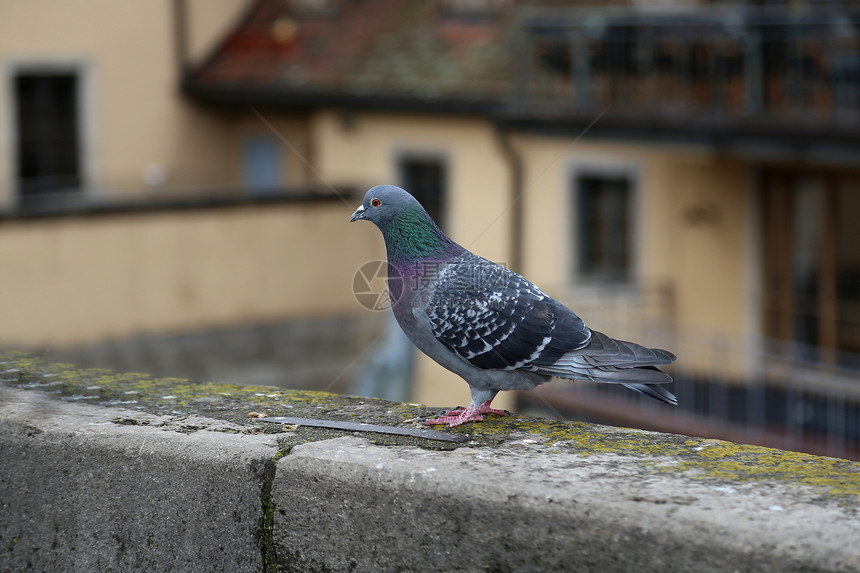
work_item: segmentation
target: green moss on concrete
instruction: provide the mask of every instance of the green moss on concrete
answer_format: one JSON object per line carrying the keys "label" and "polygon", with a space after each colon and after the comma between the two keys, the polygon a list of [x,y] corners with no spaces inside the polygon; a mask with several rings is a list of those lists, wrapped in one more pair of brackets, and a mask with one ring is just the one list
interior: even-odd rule
{"label": "green moss on concrete", "polygon": [[247,414],[252,411],[263,411],[270,415],[286,415],[318,418],[321,414],[334,412],[347,405],[357,406],[374,400],[339,396],[328,393],[297,390],[285,390],[264,386],[247,386],[230,384],[200,383],[178,378],[160,378],[138,373],[119,373],[103,369],[81,369],[72,365],[53,363],[19,353],[1,353],[0,358],[0,381],[21,388],[42,390],[59,394],[63,400],[88,402],[108,406],[122,406],[140,409],[155,413],[181,413],[205,415],[237,422],[248,423]]}
{"label": "green moss on concrete", "polygon": [[[416,404],[402,404],[379,399],[347,396],[321,392],[205,382],[201,383],[179,378],[161,378],[139,373],[120,373],[103,369],[83,369],[67,364],[52,363],[23,353],[0,353],[0,382],[21,388],[41,390],[58,394],[62,400],[81,401],[106,406],[121,406],[155,414],[188,415],[194,414],[241,424],[254,433],[282,433],[284,447],[313,441],[342,437],[345,432],[341,430],[307,427],[285,432],[276,424],[255,421],[247,417],[250,412],[263,412],[271,416],[287,416],[351,421],[383,425],[414,425],[433,414],[430,409]],[[408,445],[433,449],[452,449],[454,444],[420,438],[373,433],[362,433],[365,437],[380,445]],[[191,432],[201,429],[193,426],[181,426],[177,431]],[[117,424],[132,424],[128,419],[116,419]]]}
{"label": "green moss on concrete", "polygon": [[480,442],[489,444],[508,442],[512,440],[516,443],[533,444],[537,447],[550,447],[549,451],[555,451],[559,453],[574,453],[584,456],[607,454],[646,457],[679,455],[688,451],[680,436],[585,423],[586,422],[532,419],[515,416],[502,418],[490,415],[483,423],[464,426],[453,430],[469,432]]}
{"label": "green moss on concrete", "polygon": [[471,428],[476,436],[493,437],[516,434],[519,441],[534,440],[534,446],[550,453],[575,453],[582,456],[615,455],[637,458],[642,467],[655,474],[672,473],[690,473],[694,478],[736,483],[769,482],[791,483],[815,487],[827,495],[860,502],[860,464],[855,462],[763,447],[715,440],[603,426],[579,422],[564,422],[516,418],[510,419],[494,419]]}
{"label": "green moss on concrete", "polygon": [[289,449],[281,449],[274,457],[266,462],[263,472],[260,498],[261,502],[261,519],[257,539],[261,553],[265,573],[276,573],[278,569],[277,549],[273,535],[275,506],[272,499],[272,489],[275,477],[278,460],[289,454]]}
{"label": "green moss on concrete", "polygon": [[[51,363],[19,353],[0,353],[0,382],[21,388],[35,388],[57,393],[63,400],[83,400],[97,404],[123,406],[160,414],[196,414],[240,424],[255,432],[282,432],[282,447],[289,448],[296,444],[344,436],[344,431],[307,427],[285,432],[276,424],[256,422],[247,418],[249,411],[262,411],[272,416],[280,415],[357,421],[381,425],[419,426],[424,419],[439,412],[419,405],[395,403],[382,400],[268,387],[193,382],[183,379],[154,377],[137,373],[118,373],[101,369],[79,369],[69,365]],[[656,476],[667,473],[683,473],[699,479],[736,484],[762,482],[794,483],[817,488],[825,495],[860,503],[860,463],[727,442],[575,422],[567,422],[509,417],[488,416],[484,422],[444,430],[471,436],[470,447],[504,447],[512,451],[539,450],[546,453],[563,453],[581,456],[622,456],[635,459],[644,471]],[[437,449],[452,449],[460,445],[404,436],[363,433],[371,442],[388,446],[406,445]]]}
{"label": "green moss on concrete", "polygon": [[712,478],[742,482],[751,482],[763,480],[802,484],[819,488],[834,496],[860,499],[860,464],[845,460],[817,456],[801,453],[707,439],[688,439],[684,443],[692,450],[689,455],[681,456],[674,466],[662,466],[657,469],[662,472],[688,471],[703,479]]}

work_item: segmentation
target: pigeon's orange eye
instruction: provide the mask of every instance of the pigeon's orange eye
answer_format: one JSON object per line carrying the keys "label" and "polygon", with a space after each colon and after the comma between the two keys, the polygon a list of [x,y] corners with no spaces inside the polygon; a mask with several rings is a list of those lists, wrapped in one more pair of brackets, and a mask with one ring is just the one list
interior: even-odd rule
{"label": "pigeon's orange eye", "polygon": [[381,205],[381,201],[377,198],[373,198],[371,201],[371,205],[374,207],[378,207]]}

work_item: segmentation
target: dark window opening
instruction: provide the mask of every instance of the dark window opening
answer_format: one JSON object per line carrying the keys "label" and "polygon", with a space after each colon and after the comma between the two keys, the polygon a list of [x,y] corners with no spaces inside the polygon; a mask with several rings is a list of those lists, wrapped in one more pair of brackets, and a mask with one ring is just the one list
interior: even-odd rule
{"label": "dark window opening", "polygon": [[418,157],[404,157],[399,162],[399,175],[401,186],[417,199],[440,228],[444,230],[445,196],[446,171],[444,161],[438,158]]}
{"label": "dark window opening", "polygon": [[578,220],[574,230],[577,248],[578,274],[584,278],[610,282],[622,282],[629,279],[631,271],[631,185],[629,179],[621,177],[579,176],[576,181],[576,189]]}
{"label": "dark window opening", "polygon": [[[833,361],[836,352],[860,353],[860,228],[856,223],[860,214],[860,188],[854,173],[798,172],[774,169],[766,171],[762,178],[763,282],[763,319],[765,336],[780,341],[800,344],[792,350],[802,358]],[[839,361],[849,360],[847,356],[838,356]],[[857,367],[846,362],[845,366]]]}
{"label": "dark window opening", "polygon": [[48,193],[78,190],[82,185],[79,124],[78,77],[75,73],[20,73],[15,77],[14,86],[17,114],[17,169],[16,173],[18,193],[23,197],[33,196]]}

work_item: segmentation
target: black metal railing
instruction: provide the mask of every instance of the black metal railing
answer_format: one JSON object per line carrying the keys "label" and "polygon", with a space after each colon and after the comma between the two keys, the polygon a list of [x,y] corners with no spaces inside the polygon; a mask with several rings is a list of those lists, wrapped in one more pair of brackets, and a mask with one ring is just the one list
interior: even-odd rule
{"label": "black metal railing", "polygon": [[556,289],[563,300],[571,304],[590,326],[619,337],[669,349],[678,355],[678,361],[667,368],[676,381],[670,387],[678,397],[679,407],[667,407],[615,385],[580,383],[553,383],[534,392],[519,392],[520,407],[566,418],[576,418],[684,434],[731,440],[860,460],[860,355],[796,342],[744,336],[695,327],[676,320],[674,289],[665,281],[648,281],[624,288],[590,289],[591,297],[579,287],[565,295],[562,288]]}
{"label": "black metal railing", "polygon": [[734,10],[705,10],[683,15],[650,15],[603,12],[598,15],[586,12],[524,13],[522,20],[513,108],[519,112],[543,115],[589,115],[610,108],[613,114],[653,118],[731,121],[753,121],[810,127],[826,125],[860,128],[860,14],[842,14],[798,16]]}

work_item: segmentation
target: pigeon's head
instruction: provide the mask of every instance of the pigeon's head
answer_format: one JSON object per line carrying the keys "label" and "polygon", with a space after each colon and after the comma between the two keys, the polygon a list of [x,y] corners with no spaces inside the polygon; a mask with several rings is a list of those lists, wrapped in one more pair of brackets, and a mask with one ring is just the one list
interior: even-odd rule
{"label": "pigeon's head", "polygon": [[390,185],[380,185],[372,188],[366,193],[362,203],[351,216],[350,221],[369,220],[381,228],[404,211],[416,211],[420,213],[425,213],[424,209],[416,199],[406,191],[398,187]]}
{"label": "pigeon's head", "polygon": [[382,185],[371,188],[366,194],[362,203],[351,216],[350,221],[369,220],[379,228],[385,241],[389,263],[410,265],[421,259],[435,258],[440,261],[460,254],[465,250],[452,241],[440,230],[417,200],[407,192],[399,187],[388,185]]}

